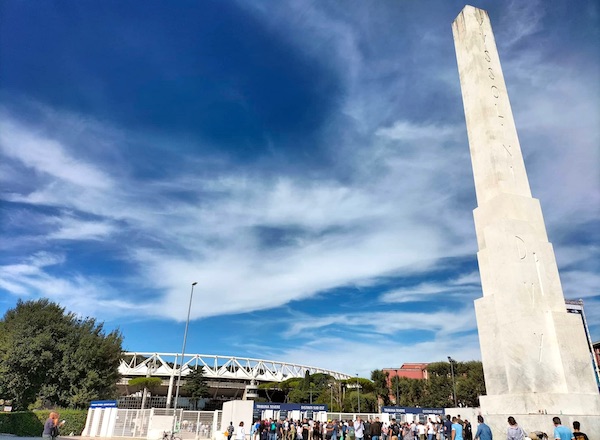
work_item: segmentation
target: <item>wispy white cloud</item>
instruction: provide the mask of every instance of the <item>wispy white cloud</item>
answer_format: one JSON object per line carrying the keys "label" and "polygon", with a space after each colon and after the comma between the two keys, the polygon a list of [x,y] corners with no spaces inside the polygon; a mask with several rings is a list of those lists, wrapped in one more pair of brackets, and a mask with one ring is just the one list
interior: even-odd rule
{"label": "wispy white cloud", "polygon": [[462,132],[462,127],[460,128],[455,126],[430,124],[419,125],[402,120],[404,121],[397,121],[392,127],[380,128],[376,130],[375,135],[382,136],[394,140],[416,142],[421,142],[427,140],[437,139],[438,141],[443,140],[454,140],[459,139]]}
{"label": "wispy white cloud", "polygon": [[380,297],[381,301],[389,303],[402,303],[418,301],[429,301],[432,295],[438,295],[462,297],[466,300],[471,300],[478,296],[481,296],[481,287],[478,273],[463,274],[457,279],[453,279],[436,282],[431,282],[427,281],[413,286],[397,289],[385,293]]}
{"label": "wispy white cloud", "polygon": [[115,225],[107,222],[97,221],[82,220],[67,216],[67,217],[58,218],[54,217],[51,222],[58,226],[58,229],[46,235],[48,239],[67,240],[99,240],[115,233],[116,229]]}
{"label": "wispy white cloud", "polygon": [[108,176],[90,164],[77,158],[68,152],[60,142],[45,135],[40,135],[29,127],[25,127],[2,112],[0,116],[0,146],[4,155],[16,160],[38,172],[78,186],[107,189],[111,187],[112,183]]}
{"label": "wispy white cloud", "polygon": [[[308,333],[327,337],[326,328],[332,326],[339,330],[345,328],[350,332],[373,333],[383,336],[391,336],[400,331],[410,330],[415,332],[422,331],[427,331],[437,334],[448,335],[468,331],[476,330],[475,317],[472,307],[468,306],[459,310],[445,311],[424,310],[419,312],[387,311],[370,310],[367,317],[362,310],[358,313],[338,313],[331,315],[312,316],[300,314],[297,320],[290,324],[285,334],[289,337],[295,335]],[[455,319],[458,315],[461,319]]]}
{"label": "wispy white cloud", "polygon": [[134,313],[138,310],[142,311],[149,306],[121,299],[122,295],[103,279],[77,274],[70,275],[65,272],[61,275],[52,275],[48,269],[56,270],[58,266],[64,265],[67,261],[65,254],[55,254],[47,252],[39,252],[19,263],[0,266],[0,287],[5,290],[15,295],[29,298],[46,297],[62,305],[68,310],[84,316],[102,316],[104,310],[110,310],[113,317],[121,316]]}
{"label": "wispy white cloud", "polygon": [[[336,371],[343,371],[350,374],[356,373],[363,377],[369,377],[372,370],[386,368],[398,368],[405,362],[414,362],[416,358],[421,362],[431,362],[442,361],[449,355],[462,360],[480,360],[480,355],[477,335],[473,334],[445,336],[439,333],[434,339],[412,343],[410,341],[386,340],[384,344],[379,340],[365,340],[358,336],[350,339],[335,337],[322,337],[316,338],[310,343],[294,346],[281,350],[263,349],[267,358],[284,359],[288,362],[306,365],[308,358],[312,365],[316,365]],[[431,320],[435,319],[436,315],[430,315]]]}
{"label": "wispy white cloud", "polygon": [[523,2],[516,0],[511,0],[504,9],[504,14],[500,17],[499,24],[500,31],[497,39],[503,47],[509,47],[522,42],[525,38],[530,37],[541,30],[543,26],[543,18],[545,15],[545,3],[538,0],[534,0]]}

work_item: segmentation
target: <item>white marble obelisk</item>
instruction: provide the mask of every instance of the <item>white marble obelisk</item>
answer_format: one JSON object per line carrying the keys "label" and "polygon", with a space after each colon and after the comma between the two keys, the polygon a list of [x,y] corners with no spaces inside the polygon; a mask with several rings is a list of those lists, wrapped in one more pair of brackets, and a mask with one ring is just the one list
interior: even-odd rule
{"label": "white marble obelisk", "polygon": [[539,200],[532,197],[495,42],[487,12],[467,5],[452,24],[478,205],[474,213],[479,252],[478,258],[483,294],[475,303],[487,394],[481,398],[482,413],[498,435],[504,435],[507,417],[512,414],[526,430],[552,431],[552,417],[557,414],[566,426],[576,419],[582,423],[582,431],[600,433],[600,397],[580,316],[567,313],[553,249],[548,240]]}

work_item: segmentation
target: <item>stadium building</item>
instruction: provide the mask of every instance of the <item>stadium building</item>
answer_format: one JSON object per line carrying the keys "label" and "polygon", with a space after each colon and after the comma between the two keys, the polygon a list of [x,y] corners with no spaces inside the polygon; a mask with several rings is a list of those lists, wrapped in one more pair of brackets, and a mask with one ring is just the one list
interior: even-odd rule
{"label": "stadium building", "polygon": [[166,408],[173,407],[181,371],[181,382],[177,407],[187,409],[191,406],[185,388],[186,376],[195,369],[201,367],[209,389],[211,409],[220,407],[223,402],[231,400],[254,400],[264,396],[258,386],[263,383],[281,382],[291,378],[304,378],[307,372],[311,375],[318,373],[328,374],[337,380],[349,379],[353,376],[340,372],[314,367],[269,360],[231,356],[192,354],[184,356],[183,368],[179,368],[181,355],[170,353],[129,352],[124,354],[119,370],[122,377],[118,383],[119,399],[119,408],[141,408],[142,400],[142,392],[129,386],[129,380],[138,377],[153,377],[161,379],[161,384],[152,390],[145,407]]}

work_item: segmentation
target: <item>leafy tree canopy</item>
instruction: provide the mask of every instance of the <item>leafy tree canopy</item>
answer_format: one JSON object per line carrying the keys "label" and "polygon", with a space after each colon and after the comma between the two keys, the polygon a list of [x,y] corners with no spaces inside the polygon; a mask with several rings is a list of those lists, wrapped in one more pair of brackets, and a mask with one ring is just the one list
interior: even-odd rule
{"label": "leafy tree canopy", "polygon": [[74,408],[86,407],[90,400],[113,398],[116,394],[116,384],[119,377],[118,368],[122,352],[122,335],[117,331],[105,333],[102,323],[98,323],[92,318],[81,318],[45,298],[34,301],[19,301],[14,309],[8,310],[0,322],[0,395],[13,400],[16,409],[25,409],[37,399],[51,405]]}
{"label": "leafy tree canopy", "polygon": [[154,377],[139,377],[128,380],[128,385],[139,390],[139,389],[146,388],[152,391],[156,388],[161,385],[161,379]]}

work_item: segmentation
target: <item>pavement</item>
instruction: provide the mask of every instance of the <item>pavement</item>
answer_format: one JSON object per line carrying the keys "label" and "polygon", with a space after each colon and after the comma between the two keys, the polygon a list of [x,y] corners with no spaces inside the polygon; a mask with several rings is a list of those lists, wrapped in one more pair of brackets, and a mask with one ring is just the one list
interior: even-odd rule
{"label": "pavement", "polygon": [[[38,438],[41,438],[41,434],[39,437],[23,437],[10,434],[6,434],[0,433],[0,440],[30,440]],[[65,440],[92,440],[92,437],[72,436],[59,436],[58,439],[60,440],[64,439]],[[104,438],[98,437],[94,437],[93,440],[101,440]]]}

